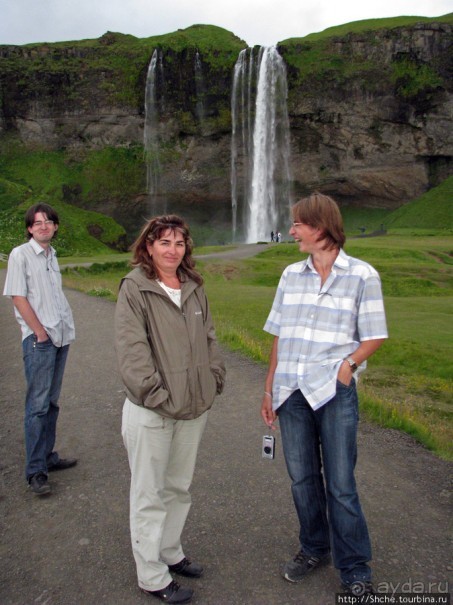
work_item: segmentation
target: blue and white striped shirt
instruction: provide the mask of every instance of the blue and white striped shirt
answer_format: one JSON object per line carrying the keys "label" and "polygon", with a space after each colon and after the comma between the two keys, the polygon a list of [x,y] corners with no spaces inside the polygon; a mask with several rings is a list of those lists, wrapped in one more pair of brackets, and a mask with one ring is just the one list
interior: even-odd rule
{"label": "blue and white striped shirt", "polygon": [[[317,409],[333,398],[336,392],[336,382],[339,368],[345,357],[354,353],[362,341],[388,338],[380,279],[376,270],[365,262],[347,255],[341,249],[326,281],[321,286],[321,277],[314,268],[311,257],[287,267],[281,277],[271,311],[263,329],[278,338],[278,360],[273,383],[273,410],[277,409],[295,390],[300,389],[313,409]],[[367,366],[365,361],[358,369],[357,374]]]}
{"label": "blue and white striped shirt", "polygon": [[[10,297],[17,296],[22,296],[26,298],[51,339],[54,345],[59,347],[72,343],[75,338],[75,331],[72,313],[68,302],[62,290],[62,281],[55,250],[49,245],[47,256],[45,250],[32,237],[28,242],[13,249],[9,255],[8,268],[3,294]],[[23,340],[33,333],[15,307],[16,318],[21,327]]]}

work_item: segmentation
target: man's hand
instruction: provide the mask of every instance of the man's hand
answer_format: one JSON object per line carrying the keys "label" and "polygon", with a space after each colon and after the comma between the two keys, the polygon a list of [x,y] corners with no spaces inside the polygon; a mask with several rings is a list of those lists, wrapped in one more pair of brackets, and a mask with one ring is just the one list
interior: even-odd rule
{"label": "man's hand", "polygon": [[44,327],[39,320],[26,297],[16,295],[12,297],[13,304],[16,308],[25,322],[33,332],[37,338],[37,342],[44,342],[50,338]]}
{"label": "man's hand", "polygon": [[37,339],[38,344],[39,343],[47,341],[49,338],[49,336],[47,332],[43,329],[38,333],[39,332],[35,332],[35,335]]}
{"label": "man's hand", "polygon": [[345,360],[344,360],[340,366],[337,377],[338,381],[342,383],[343,385],[348,386],[350,385],[351,381],[353,378],[353,373],[349,363]]}
{"label": "man's hand", "polygon": [[268,393],[264,393],[261,409],[261,415],[266,425],[273,430],[276,430],[277,427],[274,424],[277,418],[276,413],[272,409],[272,397]]}

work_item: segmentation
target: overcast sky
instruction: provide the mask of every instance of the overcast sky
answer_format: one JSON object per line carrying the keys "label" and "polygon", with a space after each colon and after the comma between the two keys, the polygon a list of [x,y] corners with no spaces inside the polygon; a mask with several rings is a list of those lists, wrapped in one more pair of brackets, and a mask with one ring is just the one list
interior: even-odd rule
{"label": "overcast sky", "polygon": [[429,16],[439,16],[453,11],[453,0],[378,0],[374,3],[363,0],[0,0],[0,44],[24,44],[34,42],[47,42],[77,40],[99,37],[107,31],[120,32],[142,38],[169,33],[196,24],[210,24],[220,26],[232,32],[244,40],[249,46],[258,45],[270,46],[290,37],[300,37],[336,25],[359,20],[406,15]]}

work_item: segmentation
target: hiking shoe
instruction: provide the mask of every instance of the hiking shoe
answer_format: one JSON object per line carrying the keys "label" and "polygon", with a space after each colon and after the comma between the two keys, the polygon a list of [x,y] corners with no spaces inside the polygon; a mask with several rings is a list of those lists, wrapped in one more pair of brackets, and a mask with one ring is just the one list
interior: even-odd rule
{"label": "hiking shoe", "polygon": [[51,488],[47,480],[47,475],[42,472],[38,472],[30,477],[29,482],[29,487],[33,492],[34,494],[39,495],[44,495],[50,493]]}
{"label": "hiking shoe", "polygon": [[305,554],[305,553],[301,551],[296,554],[294,558],[285,564],[282,570],[283,577],[287,580],[294,583],[301,581],[308,573],[318,567],[327,564],[331,557],[327,555],[320,557]]}
{"label": "hiking shoe", "polygon": [[354,581],[350,583],[343,583],[342,588],[345,594],[351,594],[355,596],[361,596],[367,594],[375,594],[375,592],[372,583],[369,581]]}
{"label": "hiking shoe", "polygon": [[183,558],[178,564],[168,565],[170,571],[184,576],[197,578],[201,576],[203,572],[202,566],[185,558]]}
{"label": "hiking shoe", "polygon": [[48,466],[48,472],[52,472],[61,470],[65,470],[74,466],[77,464],[77,459],[70,458],[68,459],[64,459],[60,458],[56,463],[50,466]]}
{"label": "hiking shoe", "polygon": [[168,586],[160,590],[153,591],[149,591],[142,588],[141,590],[147,594],[151,595],[156,597],[165,603],[174,604],[181,604],[190,603],[193,595],[193,590],[181,587],[176,581],[172,581]]}

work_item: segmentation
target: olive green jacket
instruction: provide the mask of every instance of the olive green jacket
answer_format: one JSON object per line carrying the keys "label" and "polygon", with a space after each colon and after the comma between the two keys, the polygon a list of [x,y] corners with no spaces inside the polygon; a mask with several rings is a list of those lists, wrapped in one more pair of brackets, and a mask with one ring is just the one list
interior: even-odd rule
{"label": "olive green jacket", "polygon": [[149,408],[163,416],[178,419],[194,419],[211,407],[216,394],[222,392],[225,378],[225,367],[217,342],[206,296],[203,288],[191,279],[181,284],[181,309],[171,300],[167,294],[154,280],[149,280],[141,268],[135,268],[122,280],[115,313],[115,343],[121,376],[126,388],[127,397],[135,404]]}

